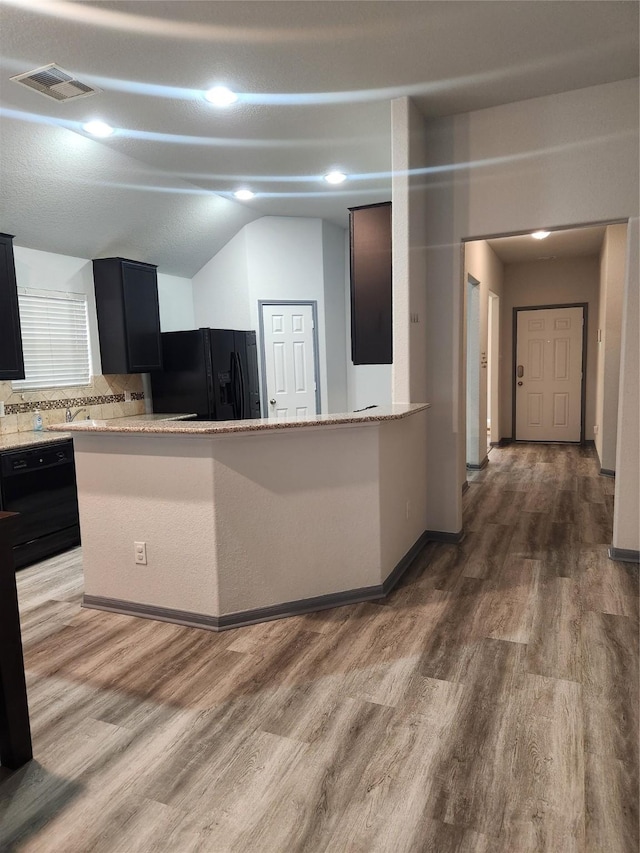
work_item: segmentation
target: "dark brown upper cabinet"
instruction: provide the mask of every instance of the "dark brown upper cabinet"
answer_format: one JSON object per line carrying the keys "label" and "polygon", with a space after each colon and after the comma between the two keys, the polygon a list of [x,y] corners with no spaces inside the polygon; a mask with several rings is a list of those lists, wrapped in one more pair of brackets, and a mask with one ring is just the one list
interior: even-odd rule
{"label": "dark brown upper cabinet", "polygon": [[93,260],[93,268],[102,368],[104,374],[142,373],[161,369],[162,365],[159,310],[156,266],[120,258]]}
{"label": "dark brown upper cabinet", "polygon": [[392,255],[391,232],[391,202],[350,208],[351,324],[352,360],[354,364],[392,364]]}
{"label": "dark brown upper cabinet", "polygon": [[6,234],[0,234],[0,380],[16,380],[25,378],[22,347],[22,341],[17,292],[13,246],[13,236]]}

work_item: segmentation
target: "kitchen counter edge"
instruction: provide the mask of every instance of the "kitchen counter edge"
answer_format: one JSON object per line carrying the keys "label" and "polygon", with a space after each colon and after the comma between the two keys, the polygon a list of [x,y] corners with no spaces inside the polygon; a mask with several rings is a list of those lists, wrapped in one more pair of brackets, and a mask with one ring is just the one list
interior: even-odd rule
{"label": "kitchen counter edge", "polygon": [[228,421],[192,421],[188,422],[162,421],[127,423],[111,421],[84,421],[70,425],[50,426],[51,431],[63,430],[66,426],[71,433],[96,433],[177,435],[212,435],[246,433],[281,430],[295,428],[367,424],[401,419],[430,408],[430,403],[380,406],[374,410],[358,412],[329,414],[311,418],[259,419]]}
{"label": "kitchen counter edge", "polygon": [[[87,421],[56,424],[39,431],[32,430],[0,435],[0,452],[13,450],[28,449],[73,438],[71,430]],[[149,414],[110,419],[114,423],[150,423],[161,420],[168,421],[177,421],[192,418],[196,414]]]}

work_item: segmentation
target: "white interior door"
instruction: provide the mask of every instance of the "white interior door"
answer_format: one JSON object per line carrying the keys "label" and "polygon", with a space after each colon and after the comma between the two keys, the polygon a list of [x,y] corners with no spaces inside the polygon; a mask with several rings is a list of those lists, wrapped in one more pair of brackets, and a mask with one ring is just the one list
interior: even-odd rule
{"label": "white interior door", "polygon": [[516,436],[517,440],[579,442],[581,437],[582,346],[583,340],[583,307],[525,310],[517,312],[516,381]]}
{"label": "white interior door", "polygon": [[281,418],[290,416],[311,417],[316,414],[316,373],[314,339],[313,307],[309,304],[264,304],[262,308],[263,332],[263,353],[265,369],[268,417]]}

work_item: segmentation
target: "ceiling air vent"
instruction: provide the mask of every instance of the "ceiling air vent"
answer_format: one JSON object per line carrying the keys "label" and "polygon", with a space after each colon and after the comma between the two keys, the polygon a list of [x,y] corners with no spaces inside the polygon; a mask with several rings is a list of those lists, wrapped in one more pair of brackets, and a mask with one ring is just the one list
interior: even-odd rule
{"label": "ceiling air vent", "polygon": [[52,63],[32,71],[11,77],[10,79],[57,101],[65,101],[89,96],[101,91],[101,90],[83,83],[78,80],[70,73]]}

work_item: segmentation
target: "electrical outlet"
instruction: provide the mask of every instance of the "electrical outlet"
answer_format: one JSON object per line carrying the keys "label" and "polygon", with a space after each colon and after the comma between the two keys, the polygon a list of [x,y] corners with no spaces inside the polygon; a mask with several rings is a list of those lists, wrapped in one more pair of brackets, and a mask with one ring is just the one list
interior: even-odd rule
{"label": "electrical outlet", "polygon": [[146,542],[134,542],[135,564],[147,565]]}
{"label": "electrical outlet", "polygon": [[125,390],[124,394],[124,398],[125,402],[131,402],[132,398],[131,392],[126,390]]}
{"label": "electrical outlet", "polygon": [[1,400],[0,401],[0,417],[4,417],[5,415],[5,402]]}
{"label": "electrical outlet", "polygon": [[594,434],[597,434],[599,431],[599,427],[598,425],[594,425],[593,430]]}

